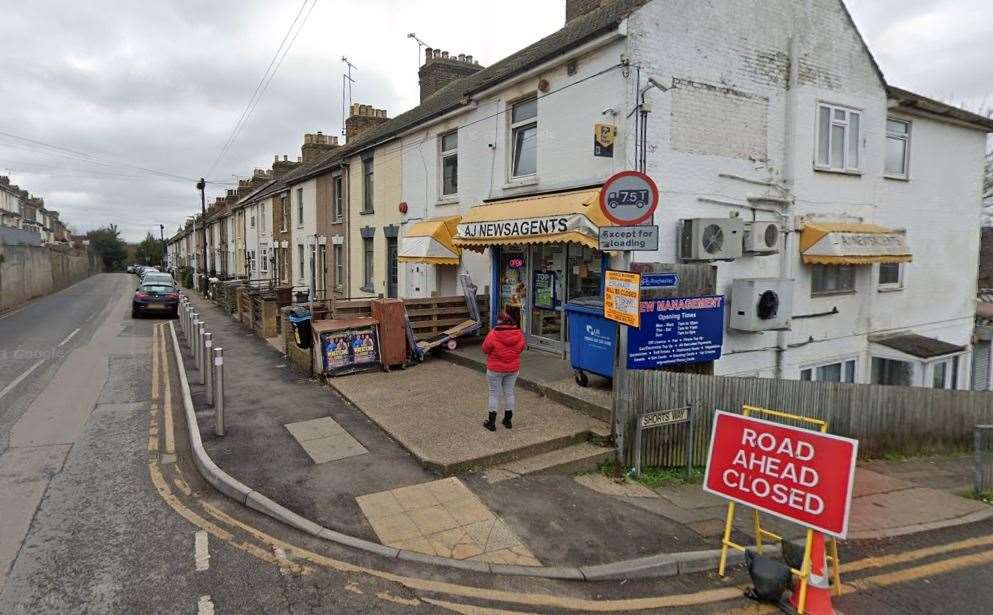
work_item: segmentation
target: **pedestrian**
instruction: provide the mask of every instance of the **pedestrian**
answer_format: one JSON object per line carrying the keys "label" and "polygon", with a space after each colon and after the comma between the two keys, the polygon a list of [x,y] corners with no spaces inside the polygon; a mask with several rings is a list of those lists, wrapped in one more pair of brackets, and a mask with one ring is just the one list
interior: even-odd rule
{"label": "pedestrian", "polygon": [[526,345],[524,336],[514,319],[504,310],[498,315],[497,324],[487,335],[482,345],[482,350],[487,356],[487,380],[489,393],[488,402],[488,418],[482,425],[491,432],[496,430],[495,421],[502,391],[505,402],[505,411],[502,423],[507,429],[512,429],[512,419],[515,408],[514,387],[520,370],[520,356]]}

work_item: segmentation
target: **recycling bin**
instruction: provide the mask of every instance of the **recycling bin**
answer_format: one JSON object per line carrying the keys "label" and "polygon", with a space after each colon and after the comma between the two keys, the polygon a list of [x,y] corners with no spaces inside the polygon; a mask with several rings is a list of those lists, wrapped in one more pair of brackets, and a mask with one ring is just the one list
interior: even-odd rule
{"label": "recycling bin", "polygon": [[297,309],[288,315],[288,320],[291,326],[294,340],[298,348],[305,349],[311,348],[312,340],[311,313],[305,310]]}
{"label": "recycling bin", "polygon": [[617,324],[603,317],[603,303],[601,297],[581,297],[571,301],[564,306],[567,313],[570,345],[569,349],[571,366],[574,370],[577,384],[584,387],[589,385],[588,373],[592,373],[612,380],[617,334]]}

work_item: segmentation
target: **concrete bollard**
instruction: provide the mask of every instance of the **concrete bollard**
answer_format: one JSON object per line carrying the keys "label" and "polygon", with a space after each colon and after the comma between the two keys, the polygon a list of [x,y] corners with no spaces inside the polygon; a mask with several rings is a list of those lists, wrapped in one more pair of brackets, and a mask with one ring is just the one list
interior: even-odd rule
{"label": "concrete bollard", "polygon": [[198,364],[199,372],[199,382],[202,386],[206,384],[206,377],[205,372],[209,359],[204,354],[204,342],[207,331],[206,328],[206,323],[201,321],[198,326],[198,347],[199,359]]}
{"label": "concrete bollard", "polygon": [[214,394],[215,396],[214,404],[215,414],[215,434],[218,436],[224,436],[225,432],[224,418],[224,395],[223,362],[223,348],[213,348]]}
{"label": "concrete bollard", "polygon": [[191,352],[196,357],[196,345],[195,341],[197,325],[199,321],[199,314],[196,312],[194,312],[191,317],[191,334],[188,339],[188,345]]}
{"label": "concrete bollard", "polygon": [[204,347],[203,352],[209,365],[205,365],[204,376],[206,387],[206,395],[208,407],[213,405],[213,368],[209,363],[213,354],[213,346],[212,333],[206,332],[204,338]]}

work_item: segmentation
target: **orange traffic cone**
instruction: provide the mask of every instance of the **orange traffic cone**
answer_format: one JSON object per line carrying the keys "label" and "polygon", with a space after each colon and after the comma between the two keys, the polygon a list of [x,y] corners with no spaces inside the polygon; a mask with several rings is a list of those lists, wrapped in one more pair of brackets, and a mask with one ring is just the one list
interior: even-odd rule
{"label": "orange traffic cone", "polygon": [[828,579],[824,536],[820,533],[814,531],[811,541],[810,562],[811,562],[805,602],[801,611],[799,604],[800,588],[800,579],[795,582],[790,604],[797,612],[806,615],[835,615],[831,600],[831,594]]}

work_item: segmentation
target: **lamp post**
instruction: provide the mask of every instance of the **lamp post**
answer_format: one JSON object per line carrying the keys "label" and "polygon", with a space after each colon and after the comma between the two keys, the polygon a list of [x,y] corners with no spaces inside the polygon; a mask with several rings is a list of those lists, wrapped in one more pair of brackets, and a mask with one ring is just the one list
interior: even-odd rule
{"label": "lamp post", "polygon": [[160,233],[160,240],[162,244],[162,263],[164,270],[168,271],[169,269],[167,261],[167,256],[166,245],[164,241],[164,225],[159,223]]}
{"label": "lamp post", "polygon": [[197,189],[200,191],[201,201],[201,225],[203,232],[203,245],[202,249],[204,282],[200,289],[205,297],[207,293],[206,283],[207,250],[205,222],[206,217],[205,196],[205,187],[206,183],[204,178],[200,178],[196,185]]}

